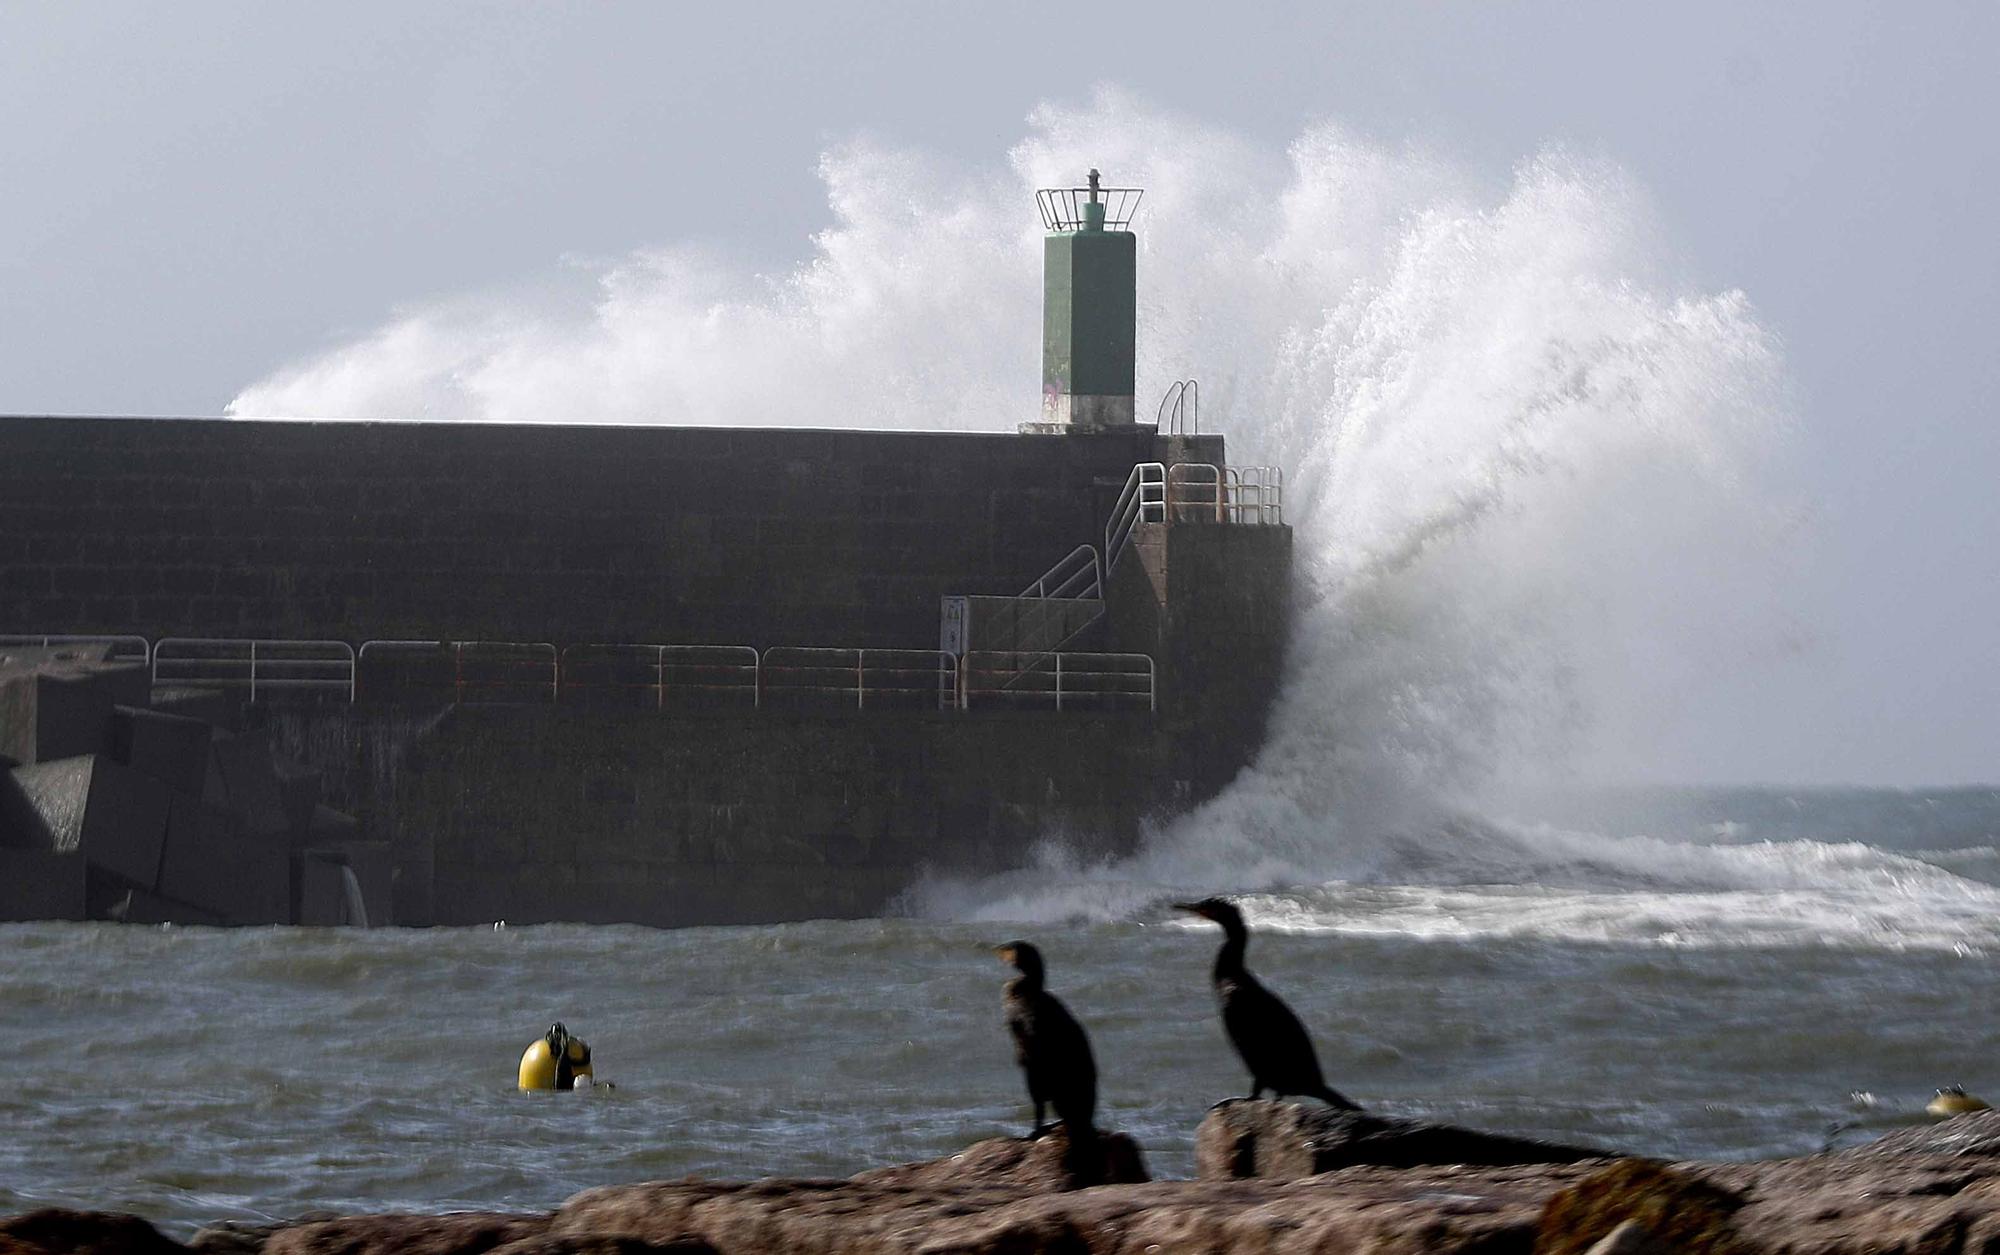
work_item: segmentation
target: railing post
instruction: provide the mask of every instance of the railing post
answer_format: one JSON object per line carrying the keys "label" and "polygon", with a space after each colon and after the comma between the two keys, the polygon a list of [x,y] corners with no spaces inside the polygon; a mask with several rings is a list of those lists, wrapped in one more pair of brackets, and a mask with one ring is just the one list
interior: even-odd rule
{"label": "railing post", "polygon": [[1053,655],[1055,666],[1054,670],[1055,688],[1055,708],[1058,713],[1062,710],[1062,662],[1063,656],[1059,651]]}
{"label": "railing post", "polygon": [[257,641],[253,639],[250,643],[250,688],[249,702],[254,705],[256,701],[257,675]]}
{"label": "railing post", "polygon": [[865,708],[865,649],[857,648],[856,684],[857,688],[857,710]]}

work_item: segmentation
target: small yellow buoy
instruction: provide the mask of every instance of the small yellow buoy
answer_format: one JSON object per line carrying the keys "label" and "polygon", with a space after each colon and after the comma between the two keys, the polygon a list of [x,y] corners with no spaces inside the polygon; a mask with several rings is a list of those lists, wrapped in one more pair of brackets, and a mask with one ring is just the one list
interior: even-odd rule
{"label": "small yellow buoy", "polygon": [[552,1090],[556,1088],[557,1069],[554,1056],[545,1040],[538,1039],[529,1046],[521,1058],[518,1075],[518,1089],[525,1091]]}
{"label": "small yellow buoy", "polygon": [[518,1088],[523,1091],[568,1090],[575,1088],[579,1078],[585,1081],[585,1089],[594,1078],[589,1046],[583,1040],[571,1036],[564,1025],[558,1021],[543,1037],[530,1044],[521,1058],[517,1081]]}
{"label": "small yellow buoy", "polygon": [[1977,1097],[1967,1094],[1961,1086],[1951,1086],[1938,1089],[1934,1098],[1927,1104],[1926,1113],[1935,1117],[1945,1117],[1990,1110],[1990,1105]]}

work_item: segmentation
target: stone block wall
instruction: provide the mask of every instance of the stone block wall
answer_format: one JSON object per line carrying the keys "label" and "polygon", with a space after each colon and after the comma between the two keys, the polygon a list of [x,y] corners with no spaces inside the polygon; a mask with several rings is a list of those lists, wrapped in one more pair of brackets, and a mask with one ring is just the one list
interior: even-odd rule
{"label": "stone block wall", "polygon": [[[950,712],[747,712],[719,715],[459,706],[412,732],[406,711],[288,711],[273,726],[280,744],[349,758],[350,771],[328,771],[332,796],[363,815],[372,833],[389,839],[396,863],[397,917],[404,922],[634,922],[666,926],[877,915],[926,871],[979,873],[1020,866],[1038,839],[1060,839],[1087,853],[1116,854],[1136,845],[1143,824],[1174,792],[1154,721],[1140,715],[961,715]],[[386,744],[401,744],[401,762],[382,770]]]}
{"label": "stone block wall", "polygon": [[1133,464],[1163,455],[1222,457],[1220,438],[1168,442],[1146,433],[1052,437],[924,432],[0,417],[0,633],[128,633],[145,636],[430,639],[936,647],[941,594],[1014,594],[1079,543],[1100,543],[1104,519]]}

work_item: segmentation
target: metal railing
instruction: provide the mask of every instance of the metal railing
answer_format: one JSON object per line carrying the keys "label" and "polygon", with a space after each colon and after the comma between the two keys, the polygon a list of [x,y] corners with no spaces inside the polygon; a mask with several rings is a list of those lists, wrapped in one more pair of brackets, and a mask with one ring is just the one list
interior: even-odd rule
{"label": "metal railing", "polygon": [[1114,570],[1130,540],[1134,528],[1141,522],[1164,522],[1166,517],[1166,466],[1159,462],[1143,462],[1135,465],[1107,521],[1103,551],[1105,577]]}
{"label": "metal railing", "polygon": [[1092,185],[1088,187],[1042,189],[1037,191],[1037,203],[1046,231],[1077,231],[1090,229],[1123,230],[1128,228],[1143,196],[1143,188],[1109,188]]}
{"label": "metal railing", "polygon": [[285,693],[340,694],[351,702],[355,696],[356,656],[353,647],[343,641],[267,639],[165,638],[151,648],[151,673],[153,685],[184,685],[209,688],[246,689],[251,703]]}
{"label": "metal railing", "polygon": [[364,642],[356,656],[357,693],[375,700],[411,699],[447,700],[457,704],[553,704],[559,696],[560,670],[556,646],[545,642],[374,640]]}
{"label": "metal railing", "polygon": [[955,704],[959,661],[950,651],[938,650],[779,646],[765,649],[760,656],[760,704],[766,707],[882,709],[949,708]]}
{"label": "metal railing", "polygon": [[1047,599],[1096,599],[1102,596],[1102,577],[1096,549],[1085,543],[1077,547],[1017,595],[1022,598]]}
{"label": "metal railing", "polygon": [[747,646],[707,645],[579,644],[564,648],[560,662],[560,699],[563,703],[626,708],[710,708],[760,705],[760,658],[757,649]]}
{"label": "metal railing", "polygon": [[1174,522],[1226,522],[1226,495],[1224,471],[1216,465],[1205,463],[1176,463],[1168,468],[1165,493],[1167,518]]}
{"label": "metal railing", "polygon": [[40,648],[54,650],[64,646],[102,645],[111,647],[105,658],[109,661],[138,661],[149,666],[151,661],[151,646],[144,637],[129,635],[0,635],[0,648],[11,646]]}
{"label": "metal railing", "polygon": [[1197,380],[1188,379],[1174,382],[1167,390],[1156,414],[1156,429],[1163,434],[1178,436],[1198,435],[1199,385]]}
{"label": "metal railing", "polygon": [[[717,645],[581,644],[562,650],[547,642],[369,640],[358,647],[332,640],[165,638],[151,645],[138,636],[61,637],[30,634],[0,637],[0,643],[119,643],[125,648],[146,647],[154,684],[245,690],[253,703],[300,691],[353,701],[436,700],[459,704],[577,704],[659,709],[704,706],[856,709],[970,709],[976,705],[1054,709],[1156,709],[1154,665],[1149,655],[1033,649],[970,651],[961,658],[946,650],[849,647],[753,647]],[[1058,565],[1045,589],[1072,585]]]}
{"label": "metal railing", "polygon": [[1228,522],[1258,525],[1279,525],[1283,523],[1283,468],[1273,466],[1241,466],[1225,468],[1225,501]]}
{"label": "metal railing", "polygon": [[1056,652],[1037,655],[1019,651],[968,651],[960,663],[959,702],[961,710],[982,706],[1055,710],[1158,710],[1154,662],[1147,654]]}
{"label": "metal railing", "polygon": [[[1044,653],[1061,648],[1103,619],[1103,575],[1095,547],[1082,544],[1016,596],[1014,642],[1018,649]],[[1096,610],[1080,621],[1070,610],[1074,604],[1096,602]]]}

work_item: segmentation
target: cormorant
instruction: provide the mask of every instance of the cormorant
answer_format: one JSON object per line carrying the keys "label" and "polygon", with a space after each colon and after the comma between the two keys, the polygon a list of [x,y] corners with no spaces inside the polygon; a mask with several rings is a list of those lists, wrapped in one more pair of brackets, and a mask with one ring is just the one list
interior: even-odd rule
{"label": "cormorant", "polygon": [[1068,1133],[1072,1147],[1079,1147],[1094,1136],[1093,1122],[1096,1099],[1096,1070],[1087,1035],[1065,1006],[1043,987],[1043,963],[1037,948],[1023,940],[995,947],[995,953],[1022,973],[1006,983],[1004,998],[1005,1018],[1034,1108],[1034,1126],[1028,1135],[1035,1138],[1045,1131],[1044,1112],[1050,1105]]}
{"label": "cormorant", "polygon": [[1196,902],[1175,904],[1176,908],[1207,918],[1223,927],[1225,938],[1211,972],[1226,1032],[1239,1055],[1252,1074],[1253,1088],[1248,1098],[1257,1099],[1267,1087],[1279,1098],[1295,1095],[1314,1096],[1338,1109],[1359,1110],[1359,1106],[1326,1085],[1309,1036],[1294,1013],[1248,971],[1243,961],[1248,935],[1239,910],[1225,899],[1212,897]]}

